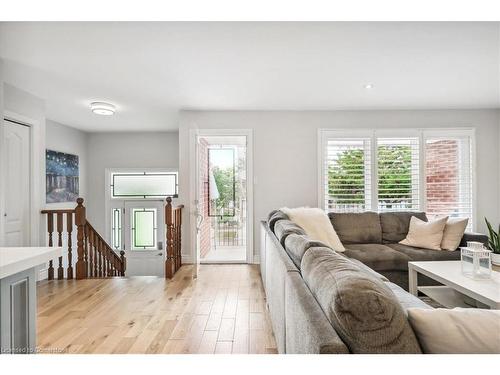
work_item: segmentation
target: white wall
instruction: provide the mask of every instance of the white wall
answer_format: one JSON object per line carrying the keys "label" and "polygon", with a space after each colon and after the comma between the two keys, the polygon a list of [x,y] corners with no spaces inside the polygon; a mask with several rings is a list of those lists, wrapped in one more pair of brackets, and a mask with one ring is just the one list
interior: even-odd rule
{"label": "white wall", "polygon": [[145,132],[141,133],[89,133],[88,144],[88,186],[86,203],[87,211],[87,216],[92,224],[102,235],[106,237],[105,230],[105,168],[178,168],[179,162],[179,141],[178,132]]}
{"label": "white wall", "polygon": [[[217,112],[213,111],[181,111],[179,136],[180,152],[180,172],[179,201],[185,205],[186,216],[190,212],[189,189],[189,128],[200,128],[253,129],[254,145],[254,250],[258,254],[259,239],[258,222],[265,219],[268,213],[273,209],[285,206],[318,205],[317,134],[319,128],[420,128],[475,127],[477,147],[477,207],[478,229],[484,232],[483,216],[499,221],[500,217],[499,186],[499,125],[500,110],[433,110],[431,111],[314,111],[309,112],[299,111],[252,111]],[[192,259],[193,251],[190,241],[189,230],[189,219],[184,220],[183,255],[186,261]]]}
{"label": "white wall", "polygon": [[[50,120],[46,120],[46,148],[55,151],[78,155],[79,159],[79,196],[85,198],[86,198],[87,188],[88,183],[87,178],[87,167],[88,133],[83,132],[68,126]],[[71,202],[66,203],[60,203],[46,204],[46,207],[51,209],[62,208],[74,208],[77,203]]]}

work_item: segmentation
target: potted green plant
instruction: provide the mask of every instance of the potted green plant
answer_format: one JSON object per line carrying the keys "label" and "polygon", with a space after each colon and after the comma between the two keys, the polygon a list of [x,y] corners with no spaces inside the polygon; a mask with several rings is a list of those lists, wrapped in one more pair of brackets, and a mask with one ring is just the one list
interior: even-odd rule
{"label": "potted green plant", "polygon": [[498,230],[499,231],[495,231],[492,226],[490,222],[485,218],[485,221],[488,228],[489,234],[489,239],[488,246],[491,251],[492,251],[491,256],[492,263],[496,265],[500,265],[500,224]]}

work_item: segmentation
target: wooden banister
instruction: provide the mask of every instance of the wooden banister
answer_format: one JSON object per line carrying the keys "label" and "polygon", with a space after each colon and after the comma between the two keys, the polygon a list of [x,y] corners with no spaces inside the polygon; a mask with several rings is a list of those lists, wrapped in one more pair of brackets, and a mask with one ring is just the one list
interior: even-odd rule
{"label": "wooden banister", "polygon": [[[77,198],[77,205],[75,209],[46,209],[41,211],[42,214],[47,215],[47,220],[48,242],[49,246],[53,246],[54,242],[53,234],[55,228],[57,232],[57,245],[63,247],[63,233],[67,233],[67,237],[68,265],[66,271],[66,277],[71,280],[74,276],[77,279],[81,279],[101,277],[124,276],[126,268],[126,259],[122,250],[119,255],[111,248],[103,238],[86,219],[86,210],[83,204],[83,198]],[[76,226],[77,238],[77,258],[75,274],[73,272],[72,259],[73,261],[72,235],[74,226]],[[58,257],[57,279],[64,279],[63,257]],[[54,279],[54,272],[53,261],[49,261],[48,278],[50,280]],[[54,215],[56,218],[56,229],[54,226]],[[64,223],[66,223],[66,229],[64,229]]]}
{"label": "wooden banister", "polygon": [[166,247],[167,254],[165,262],[165,278],[172,278],[175,273],[182,265],[181,252],[181,242],[182,210],[184,206],[180,205],[175,207],[172,206],[172,198],[168,197],[166,201],[165,210],[165,219],[166,231],[167,249]]}

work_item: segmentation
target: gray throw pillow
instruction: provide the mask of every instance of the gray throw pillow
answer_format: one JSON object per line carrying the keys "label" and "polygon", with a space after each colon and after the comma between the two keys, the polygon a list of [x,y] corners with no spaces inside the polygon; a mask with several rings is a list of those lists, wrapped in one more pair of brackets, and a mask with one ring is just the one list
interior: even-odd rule
{"label": "gray throw pillow", "polygon": [[305,235],[304,230],[299,226],[289,220],[280,220],[276,222],[274,228],[274,232],[276,236],[280,242],[282,246],[285,246],[285,241],[287,237],[291,234]]}
{"label": "gray throw pillow", "polygon": [[281,211],[279,210],[275,210],[271,212],[268,217],[268,223],[269,227],[274,234],[274,232],[275,224],[280,220],[289,220],[289,217]]}
{"label": "gray throw pillow", "polygon": [[378,278],[368,273],[349,260],[327,248],[310,248],[303,257],[301,265],[302,276],[332,325],[352,353],[421,353],[421,349],[404,311],[392,291]]}
{"label": "gray throw pillow", "polygon": [[309,239],[306,235],[301,235],[293,233],[286,237],[285,242],[285,249],[287,253],[290,257],[296,266],[300,269],[302,257],[309,248],[316,247],[326,247],[326,245],[318,241],[314,241]]}

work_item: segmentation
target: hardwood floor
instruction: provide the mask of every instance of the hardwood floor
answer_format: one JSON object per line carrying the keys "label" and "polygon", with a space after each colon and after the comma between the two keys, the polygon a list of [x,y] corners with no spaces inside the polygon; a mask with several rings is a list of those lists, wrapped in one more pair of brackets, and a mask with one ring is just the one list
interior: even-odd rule
{"label": "hardwood floor", "polygon": [[277,353],[276,346],[265,304],[265,298],[258,267],[253,265],[201,265],[198,279],[193,280],[191,276],[191,266],[183,266],[171,281],[154,277],[140,277],[82,280],[43,281],[38,284],[38,316],[37,320],[38,346],[40,352],[85,353]]}

